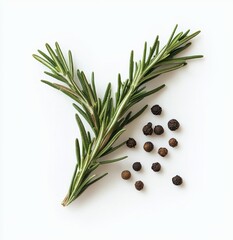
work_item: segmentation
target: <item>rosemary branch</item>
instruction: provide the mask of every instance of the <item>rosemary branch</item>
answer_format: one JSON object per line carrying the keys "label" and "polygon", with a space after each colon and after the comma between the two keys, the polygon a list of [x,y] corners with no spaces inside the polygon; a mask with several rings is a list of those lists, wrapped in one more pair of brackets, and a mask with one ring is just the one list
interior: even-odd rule
{"label": "rosemary branch", "polygon": [[91,185],[105,176],[108,173],[98,176],[93,173],[100,165],[120,161],[128,156],[124,156],[116,159],[102,160],[101,158],[109,154],[122,146],[124,142],[116,146],[113,145],[125,130],[125,126],[142,114],[147,107],[147,105],[134,114],[129,109],[134,105],[146,97],[157,92],[166,85],[162,85],[151,90],[146,89],[145,83],[163,74],[180,68],[186,65],[188,60],[203,57],[199,55],[179,57],[174,57],[179,53],[186,49],[191,45],[190,40],[200,33],[200,30],[189,35],[189,30],[184,33],[181,32],[175,35],[177,24],[166,45],[160,50],[160,43],[158,35],[148,52],[147,43],[145,43],[142,59],[136,63],[134,59],[133,51],[131,52],[129,66],[129,78],[122,82],[120,73],[118,76],[118,86],[114,98],[112,95],[112,88],[110,82],[107,87],[103,99],[99,98],[95,88],[94,72],[92,74],[90,83],[83,71],[77,70],[77,75],[75,75],[72,55],[70,50],[68,53],[68,60],[66,60],[58,43],[55,43],[55,50],[52,49],[49,44],[45,44],[48,54],[38,50],[40,55],[33,55],[34,58],[51,70],[44,73],[50,76],[63,83],[62,84],[54,83],[44,80],[43,82],[61,91],[70,97],[76,102],[73,105],[80,115],[82,115],[93,131],[93,134],[86,130],[80,116],[76,113],[76,120],[80,130],[82,145],[77,138],[75,142],[77,162],[68,193],[62,203],[65,207],[78,197]]}

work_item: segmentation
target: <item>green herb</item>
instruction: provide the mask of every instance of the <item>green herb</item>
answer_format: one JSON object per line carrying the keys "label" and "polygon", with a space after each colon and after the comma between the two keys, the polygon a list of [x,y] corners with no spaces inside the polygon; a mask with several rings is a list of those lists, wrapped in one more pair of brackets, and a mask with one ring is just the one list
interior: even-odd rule
{"label": "green herb", "polygon": [[[129,78],[122,82],[120,73],[118,76],[118,85],[116,93],[113,98],[111,83],[108,84],[103,99],[99,98],[95,88],[94,72],[91,76],[91,81],[88,81],[84,72],[79,70],[75,71],[71,51],[68,52],[68,61],[64,56],[58,43],[55,43],[55,50],[52,49],[49,44],[46,44],[47,54],[39,50],[39,55],[32,56],[47,67],[51,72],[44,72],[62,83],[60,84],[43,80],[41,81],[63,92],[75,101],[73,105],[77,111],[76,118],[81,134],[82,145],[76,138],[76,153],[77,161],[71,183],[68,193],[62,203],[65,207],[78,197],[90,186],[108,174],[97,176],[93,173],[100,165],[119,161],[126,158],[127,156],[120,157],[116,159],[102,160],[102,157],[111,153],[123,145],[125,141],[116,146],[114,144],[120,136],[125,130],[125,126],[142,114],[147,107],[147,105],[134,114],[129,109],[134,105],[146,97],[162,89],[166,85],[162,85],[153,89],[147,89],[145,83],[150,81],[164,73],[179,69],[187,64],[186,60],[203,57],[200,55],[177,57],[175,56],[190,46],[190,40],[200,33],[199,31],[189,35],[189,29],[186,33],[181,32],[175,35],[177,25],[164,48],[160,48],[160,43],[158,35],[152,45],[147,51],[147,43],[145,43],[142,59],[136,63],[134,60],[134,54],[132,50],[129,65]],[[93,130],[93,134],[86,130],[79,114],[84,118]]]}

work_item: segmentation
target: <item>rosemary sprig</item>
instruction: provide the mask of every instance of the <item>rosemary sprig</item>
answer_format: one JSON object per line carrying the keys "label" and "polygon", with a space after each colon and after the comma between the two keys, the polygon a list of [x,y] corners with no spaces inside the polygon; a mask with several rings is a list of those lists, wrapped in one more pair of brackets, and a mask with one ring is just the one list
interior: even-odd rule
{"label": "rosemary sprig", "polygon": [[160,50],[160,43],[158,35],[152,46],[147,51],[147,43],[145,43],[142,58],[139,62],[134,62],[134,54],[132,50],[129,65],[129,78],[122,82],[120,73],[118,76],[118,86],[114,98],[112,94],[111,82],[108,85],[103,99],[99,98],[95,88],[94,72],[92,74],[90,83],[83,71],[77,70],[77,75],[75,74],[73,60],[71,51],[68,52],[68,60],[66,60],[58,43],[55,43],[55,50],[52,49],[49,44],[45,44],[48,54],[38,50],[40,55],[33,55],[37,60],[49,68],[50,72],[44,72],[48,75],[61,82],[63,84],[53,83],[42,79],[43,82],[61,91],[70,97],[76,102],[73,105],[80,115],[82,115],[93,131],[93,133],[87,131],[80,117],[76,113],[76,120],[80,130],[81,135],[82,145],[76,138],[76,155],[77,161],[69,190],[67,195],[62,203],[65,207],[78,197],[90,186],[97,181],[104,177],[108,173],[98,176],[93,173],[100,165],[119,161],[127,157],[125,156],[114,159],[102,160],[102,157],[109,154],[122,146],[124,142],[116,146],[113,145],[125,130],[125,126],[142,114],[147,107],[147,105],[134,114],[129,109],[134,105],[146,97],[157,92],[165,86],[164,84],[149,91],[144,84],[149,81],[163,74],[180,68],[186,65],[188,60],[203,57],[200,55],[177,57],[175,56],[190,46],[190,40],[200,33],[200,30],[189,35],[189,29],[186,33],[181,32],[175,35],[177,24],[166,45]]}

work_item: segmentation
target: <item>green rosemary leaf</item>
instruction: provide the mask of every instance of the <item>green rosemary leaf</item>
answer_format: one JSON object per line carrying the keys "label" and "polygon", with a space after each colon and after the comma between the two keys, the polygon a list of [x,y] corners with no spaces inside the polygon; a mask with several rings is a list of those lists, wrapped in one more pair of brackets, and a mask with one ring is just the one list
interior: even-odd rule
{"label": "green rosemary leaf", "polygon": [[80,148],[79,141],[77,138],[75,142],[76,148],[76,157],[78,166],[82,165],[81,164],[81,157]]}
{"label": "green rosemary leaf", "polygon": [[[138,117],[145,111],[148,106],[147,104],[146,106],[145,106],[130,118],[129,117],[128,121],[125,123],[128,124],[134,120]],[[157,90],[158,91],[161,89]]]}
{"label": "green rosemary leaf", "polygon": [[66,72],[70,70],[69,69],[66,61],[62,52],[58,43],[56,41],[55,45],[58,59],[59,59],[63,66],[63,67]]}
{"label": "green rosemary leaf", "polygon": [[[130,118],[132,113],[132,111],[130,111],[125,117],[123,122],[122,125],[124,126],[126,124]],[[123,125],[123,124],[124,124],[124,125]]]}
{"label": "green rosemary leaf", "polygon": [[178,54],[187,48],[191,45],[191,42],[190,42],[188,43],[187,43],[184,45],[180,47],[175,49],[176,50],[171,51],[169,58],[171,58]]}
{"label": "green rosemary leaf", "polygon": [[105,173],[100,176],[93,179],[90,179],[92,180],[88,182],[87,187],[88,187],[94,183],[98,181],[107,175],[109,173]]}
{"label": "green rosemary leaf", "polygon": [[101,120],[105,119],[106,115],[108,114],[108,110],[109,102],[111,97],[111,93],[109,91],[109,94],[105,100],[103,105],[102,110],[99,116],[99,119],[103,119]]}
{"label": "green rosemary leaf", "polygon": [[159,51],[160,47],[160,41],[158,41],[155,51],[157,53],[154,55],[158,55],[158,54],[160,50]]}
{"label": "green rosemary leaf", "polygon": [[88,168],[87,175],[88,175],[99,167],[100,163],[92,161],[95,162]]}
{"label": "green rosemary leaf", "polygon": [[91,135],[89,131],[87,131],[87,135],[89,144],[91,143]]}
{"label": "green rosemary leaf", "polygon": [[98,105],[97,107],[96,104],[92,107],[94,108],[89,109],[87,106],[83,105],[82,106],[87,115],[90,120],[91,118],[91,120],[93,124],[89,126],[94,127],[93,129],[96,135],[99,129],[100,125],[99,113],[98,115],[96,108],[97,110]]}
{"label": "green rosemary leaf", "polygon": [[76,120],[78,124],[80,131],[82,139],[82,143],[85,151],[89,150],[88,149],[88,146],[89,142],[87,134],[83,124],[79,116],[77,115],[79,114],[74,115],[76,116]]}
{"label": "green rosemary leaf", "polygon": [[159,37],[157,36],[152,47],[150,49],[146,64],[146,66],[149,64],[154,53],[158,44],[158,41]]}
{"label": "green rosemary leaf", "polygon": [[50,66],[56,67],[56,63],[46,54],[42,51],[40,50],[37,51],[52,65]]}
{"label": "green rosemary leaf", "polygon": [[51,82],[44,80],[40,80],[44,83],[51,86],[52,87],[61,91],[67,95],[71,98],[75,100],[77,102],[81,104],[82,104],[82,101],[77,94],[70,89],[66,87],[55,83],[51,83]]}
{"label": "green rosemary leaf", "polygon": [[167,50],[168,51],[169,51],[173,48],[176,48],[182,45],[196,36],[201,32],[199,31],[198,31],[194,33],[189,36],[187,36],[181,40],[171,45]]}
{"label": "green rosemary leaf", "polygon": [[183,64],[177,64],[173,67],[169,67],[159,70],[156,69],[145,77],[143,79],[143,84],[147,82],[147,81],[152,79],[159,75],[172,71],[176,70],[186,65],[186,63],[181,63]]}
{"label": "green rosemary leaf", "polygon": [[68,53],[69,63],[69,70],[71,74],[72,80],[74,77],[74,71],[73,60],[71,51],[69,49]]}
{"label": "green rosemary leaf", "polygon": [[99,115],[102,109],[102,102],[100,98],[98,98],[97,103],[97,111],[98,115]]}
{"label": "green rosemary leaf", "polygon": [[39,56],[35,54],[33,54],[33,56],[36,60],[40,62],[51,70],[52,72],[57,73],[57,69],[54,67],[47,61]]}
{"label": "green rosemary leaf", "polygon": [[132,82],[133,78],[134,67],[134,63],[133,56],[134,58],[134,53],[135,52],[131,51],[130,59],[129,70],[129,81]]}
{"label": "green rosemary leaf", "polygon": [[170,44],[171,46],[174,42],[175,44],[178,40],[179,41],[183,34],[183,32],[181,32],[175,36],[172,40]]}
{"label": "green rosemary leaf", "polygon": [[92,88],[93,92],[94,101],[96,102],[98,98],[97,95],[95,83],[94,76],[94,72],[92,72],[91,79]]}
{"label": "green rosemary leaf", "polygon": [[76,163],[74,172],[73,173],[72,179],[68,193],[69,196],[71,194],[73,190],[73,186],[74,180],[76,176],[79,164],[78,166],[78,163]]}
{"label": "green rosemary leaf", "polygon": [[87,111],[85,112],[77,105],[73,103],[74,108],[82,115],[92,128],[93,127],[94,127],[92,120],[88,114],[87,115]]}
{"label": "green rosemary leaf", "polygon": [[115,111],[115,109],[113,105],[113,99],[114,98],[110,97],[108,106],[107,111],[107,113],[110,115],[110,119],[112,117]]}
{"label": "green rosemary leaf", "polygon": [[157,67],[171,64],[183,64],[187,62],[184,60],[188,60],[185,58],[174,58],[172,59],[164,60],[157,64],[156,67],[157,69]]}
{"label": "green rosemary leaf", "polygon": [[153,90],[147,92],[143,95],[143,99],[144,98],[153,94],[157,92],[166,86],[165,85],[164,83],[163,85],[162,85],[158,87],[153,89]]}
{"label": "green rosemary leaf", "polygon": [[91,86],[88,82],[86,77],[83,71],[82,70],[81,74],[83,82],[83,83],[85,86],[85,88],[87,92],[86,93],[88,97],[89,95],[90,102],[93,106],[95,102],[94,97],[94,96]]}
{"label": "green rosemary leaf", "polygon": [[147,42],[145,42],[144,47],[143,55],[142,60],[142,69],[144,69],[145,64],[146,66],[146,61],[147,47]]}
{"label": "green rosemary leaf", "polygon": [[56,64],[57,68],[58,67],[60,73],[61,71],[64,75],[65,73],[64,65],[63,67],[62,65],[55,53],[52,49],[49,44],[44,45],[46,46],[47,50],[49,53],[51,57]]}
{"label": "green rosemary leaf", "polygon": [[121,161],[122,160],[127,158],[129,156],[123,156],[125,157],[120,157],[115,159],[107,160],[97,161],[101,164],[107,164]]}
{"label": "green rosemary leaf", "polygon": [[190,31],[191,30],[187,30],[180,38],[179,40],[181,40],[187,36]]}
{"label": "green rosemary leaf", "polygon": [[115,96],[116,102],[115,106],[116,104],[116,108],[118,106],[121,99],[121,91],[122,87],[121,76],[122,75],[118,74],[118,83],[117,90]]}
{"label": "green rosemary leaf", "polygon": [[114,147],[110,147],[109,150],[108,150],[101,156],[105,156],[113,152],[114,151],[115,151],[121,147],[121,146],[125,145],[126,141],[123,141],[122,143]]}
{"label": "green rosemary leaf", "polygon": [[105,93],[103,100],[103,103],[104,105],[107,100],[107,97],[108,99],[110,94],[111,96],[111,91],[112,91],[111,87],[111,83],[108,83]]}
{"label": "green rosemary leaf", "polygon": [[167,46],[170,44],[177,29],[178,26],[177,23],[168,41]]}
{"label": "green rosemary leaf", "polygon": [[62,76],[58,74],[51,73],[46,71],[44,71],[44,73],[56,79],[65,83],[66,81],[66,79]]}

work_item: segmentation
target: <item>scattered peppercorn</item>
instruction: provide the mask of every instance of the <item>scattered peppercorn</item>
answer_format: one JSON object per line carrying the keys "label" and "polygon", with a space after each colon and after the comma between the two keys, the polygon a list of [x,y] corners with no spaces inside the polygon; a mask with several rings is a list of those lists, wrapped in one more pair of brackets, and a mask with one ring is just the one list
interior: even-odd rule
{"label": "scattered peppercorn", "polygon": [[159,148],[158,152],[160,156],[164,157],[168,154],[168,150],[165,148]]}
{"label": "scattered peppercorn", "polygon": [[152,164],[151,169],[156,172],[160,171],[161,167],[160,163],[156,162]]}
{"label": "scattered peppercorn", "polygon": [[140,171],[142,167],[141,163],[139,162],[135,162],[134,164],[133,162],[132,168],[136,171]]}
{"label": "scattered peppercorn", "polygon": [[127,147],[132,148],[134,148],[136,146],[136,142],[133,138],[129,138],[126,142]]}
{"label": "scattered peppercorn", "polygon": [[154,132],[156,135],[160,135],[164,133],[164,128],[160,125],[158,125],[154,127]]}
{"label": "scattered peppercorn", "polygon": [[181,185],[183,181],[181,177],[177,175],[173,177],[172,180],[173,184],[176,185]]}
{"label": "scattered peppercorn", "polygon": [[154,148],[154,146],[152,142],[146,142],[144,145],[144,150],[147,152],[151,152]]}
{"label": "scattered peppercorn", "polygon": [[151,122],[148,122],[143,128],[142,130],[145,136],[146,135],[152,135],[153,131],[152,124]]}
{"label": "scattered peppercorn", "polygon": [[124,170],[123,172],[122,170],[121,177],[125,180],[126,180],[130,179],[131,175],[130,171],[126,170]]}
{"label": "scattered peppercorn", "polygon": [[169,145],[172,147],[176,147],[178,145],[178,141],[174,138],[171,138],[169,141]]}
{"label": "scattered peppercorn", "polygon": [[139,191],[143,189],[144,185],[145,184],[141,181],[136,181],[135,184],[135,188]]}
{"label": "scattered peppercorn", "polygon": [[162,111],[162,108],[158,105],[154,105],[153,107],[152,105],[151,112],[155,115],[160,115]]}
{"label": "scattered peppercorn", "polygon": [[171,119],[168,123],[168,128],[172,131],[174,131],[178,129],[180,125],[178,121],[175,119]]}

